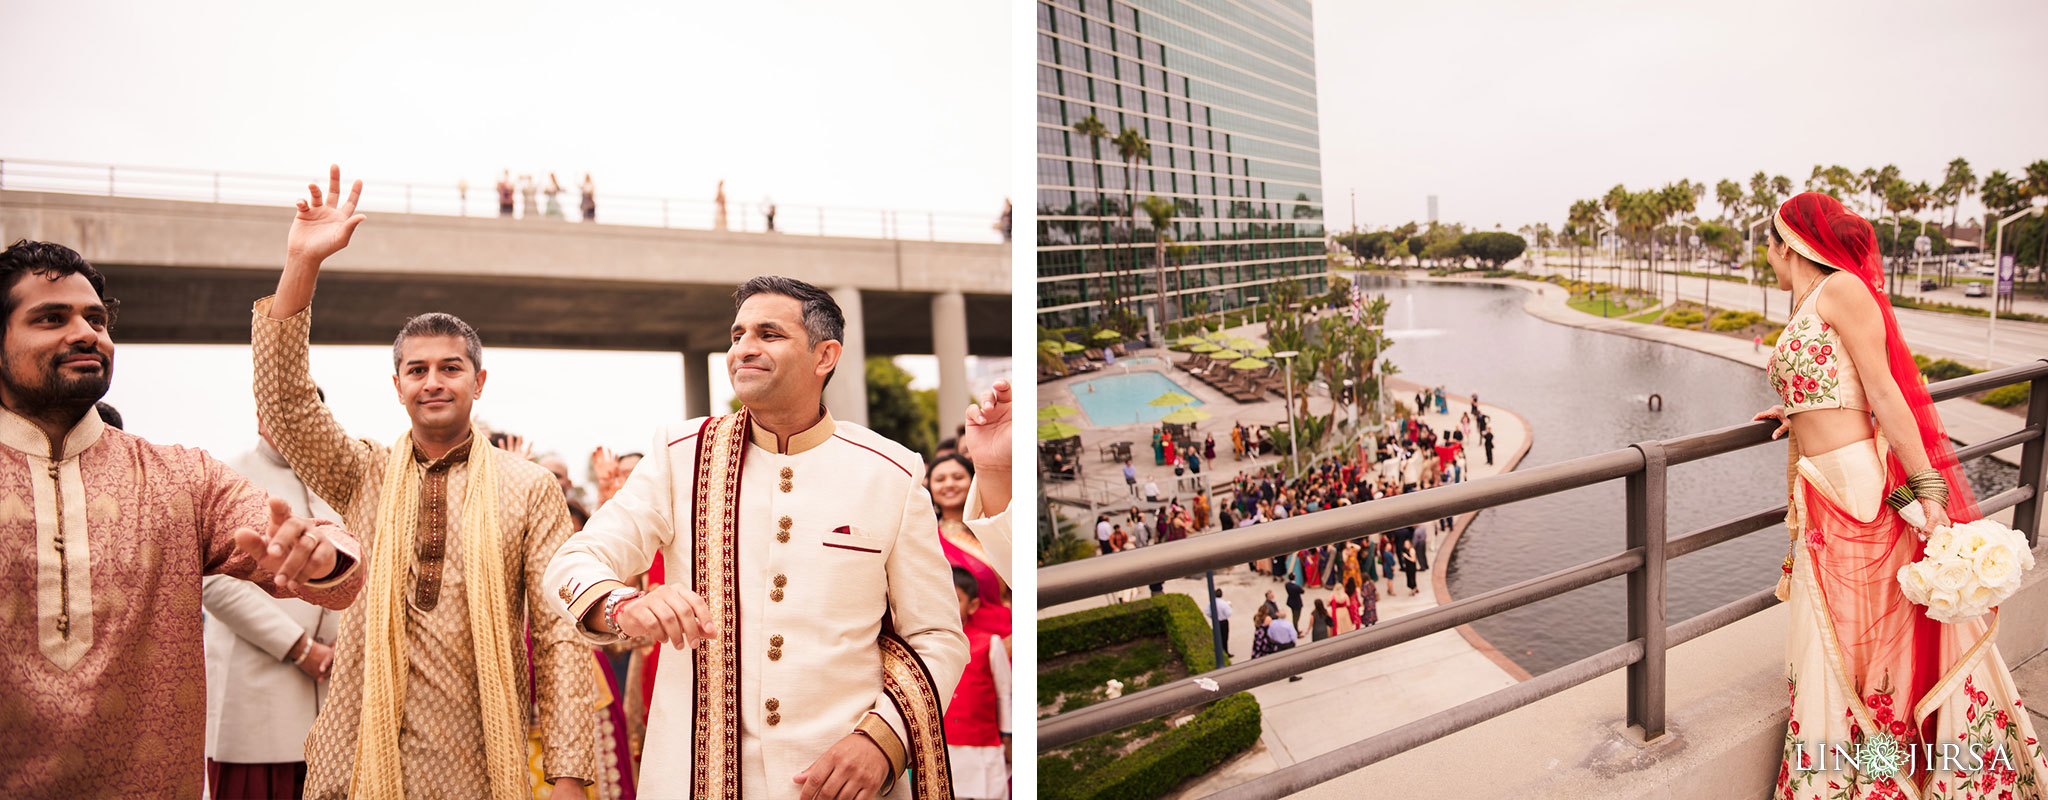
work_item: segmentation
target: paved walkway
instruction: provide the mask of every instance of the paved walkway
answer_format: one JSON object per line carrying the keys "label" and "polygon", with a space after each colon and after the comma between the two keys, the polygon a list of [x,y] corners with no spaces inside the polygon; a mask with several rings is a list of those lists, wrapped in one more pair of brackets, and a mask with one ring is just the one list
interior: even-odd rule
{"label": "paved walkway", "polygon": [[[1199,797],[1510,686],[1527,676],[1462,628],[1444,632],[1307,673],[1300,682],[1278,682],[1251,690],[1262,706],[1264,735],[1256,747],[1177,792],[1174,797]],[[1445,601],[1442,575],[1454,544],[1474,515],[1459,516],[1450,532],[1431,532],[1428,574],[1419,576],[1417,595],[1408,595],[1404,580],[1395,579],[1396,593],[1390,595],[1386,578],[1380,581],[1379,615],[1382,622],[1435,607]],[[1214,575],[1217,587],[1234,609],[1228,649],[1237,661],[1249,656],[1252,636],[1250,618],[1269,590],[1283,606],[1287,595],[1280,580],[1238,564]],[[1491,402],[1481,402],[1495,435],[1495,463],[1487,466],[1482,448],[1468,454],[1468,479],[1511,471],[1527,452],[1533,433],[1522,417]],[[1447,394],[1447,414],[1426,413],[1423,420],[1439,430],[1455,427],[1458,414],[1470,409],[1469,397]],[[1114,598],[1104,595],[1039,610],[1042,618],[1105,605]],[[1207,593],[1204,579],[1197,577],[1166,582],[1164,590],[1202,599]],[[1388,385],[1396,398],[1410,396],[1422,386],[1396,377]],[[1303,608],[1311,608],[1315,597],[1331,597],[1327,589],[1310,589]],[[1226,534],[1212,530],[1205,535],[1257,535],[1257,526]],[[1141,589],[1124,592],[1125,598],[1143,596]],[[1225,455],[1224,464],[1234,472],[1237,467]],[[1422,370],[1408,365],[1410,376]]]}
{"label": "paved walkway", "polygon": [[[1537,317],[1560,324],[1662,342],[1739,362],[1763,370],[1771,352],[1732,336],[1594,316],[1568,307],[1569,294],[1561,287],[1547,283],[1510,278],[1490,279],[1471,277],[1432,278],[1421,272],[1410,272],[1405,277],[1418,281],[1464,283],[1494,283],[1518,286],[1532,293],[1523,308]],[[1993,439],[2013,432],[2024,426],[2024,417],[1964,397],[1936,404],[1950,437],[1963,445]],[[2018,467],[2021,447],[2016,445],[1992,454],[1993,459]],[[1754,287],[1735,287],[1738,293],[1746,290],[1753,301],[1755,297]],[[2033,355],[2038,359],[2048,349]],[[2012,323],[2014,328],[2025,323]]]}

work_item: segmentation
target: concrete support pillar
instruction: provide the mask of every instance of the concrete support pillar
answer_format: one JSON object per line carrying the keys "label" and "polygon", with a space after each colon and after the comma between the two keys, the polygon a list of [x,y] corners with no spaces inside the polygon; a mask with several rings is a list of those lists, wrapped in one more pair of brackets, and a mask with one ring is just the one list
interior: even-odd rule
{"label": "concrete support pillar", "polygon": [[843,354],[833,377],[825,388],[823,400],[828,410],[836,420],[851,422],[865,426],[869,422],[865,381],[865,329],[860,290],[854,287],[840,287],[829,291],[840,307],[845,320],[843,339]]}
{"label": "concrete support pillar", "polygon": [[964,422],[964,411],[969,399],[965,360],[967,356],[968,336],[964,298],[960,291],[948,291],[932,297],[932,316],[934,351],[939,369],[937,408],[940,440],[953,437]]}
{"label": "concrete support pillar", "polygon": [[709,387],[712,368],[709,361],[712,351],[685,350],[683,354],[684,365],[683,388],[684,414],[686,419],[702,417],[715,413],[710,407],[711,403]]}

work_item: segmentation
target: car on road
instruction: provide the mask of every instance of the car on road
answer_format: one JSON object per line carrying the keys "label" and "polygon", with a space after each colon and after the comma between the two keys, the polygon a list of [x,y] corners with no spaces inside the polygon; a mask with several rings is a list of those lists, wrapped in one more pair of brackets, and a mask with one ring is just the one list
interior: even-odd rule
{"label": "car on road", "polygon": [[1996,277],[1997,273],[1997,267],[1989,265],[1976,266],[1972,271],[1978,275],[1988,277]]}
{"label": "car on road", "polygon": [[1966,297],[1985,297],[1987,294],[1984,283],[1972,283],[1966,289],[1964,293]]}
{"label": "car on road", "polygon": [[1936,291],[1939,287],[1938,282],[1932,279],[1922,279],[1919,284],[1919,291],[1923,292]]}

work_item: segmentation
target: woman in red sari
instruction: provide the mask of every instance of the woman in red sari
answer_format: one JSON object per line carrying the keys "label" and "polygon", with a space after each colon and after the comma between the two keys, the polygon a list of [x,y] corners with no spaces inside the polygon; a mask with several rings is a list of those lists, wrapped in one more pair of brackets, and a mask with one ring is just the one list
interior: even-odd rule
{"label": "woman in red sari", "polygon": [[[1930,529],[1979,519],[1976,505],[1888,302],[1872,225],[1825,194],[1803,192],[1784,203],[1773,220],[1768,258],[1781,288],[1792,291],[1798,301],[1766,372],[1784,403],[1754,417],[1776,419],[1792,434],[1788,468],[1790,550],[1777,593],[1790,607],[1787,664],[1791,712],[1775,796],[1790,798],[1966,798],[2038,797],[2048,767],[2007,668],[1995,645],[1996,611],[1964,623],[1940,624],[1904,597],[1897,570],[1922,556],[1927,531],[1913,529],[1882,501],[1893,486],[1909,485],[1920,499]],[[1911,767],[1864,769],[1849,760],[1896,747],[1909,755]],[[1960,763],[1942,762],[1945,747]]]}
{"label": "woman in red sari", "polygon": [[978,538],[965,525],[963,515],[973,476],[973,464],[967,457],[955,453],[936,459],[927,469],[927,483],[938,517],[938,530],[943,550],[950,564],[967,569],[976,577],[980,602],[971,619],[982,629],[993,632],[1009,644],[1012,629],[1009,591],[988,563]]}

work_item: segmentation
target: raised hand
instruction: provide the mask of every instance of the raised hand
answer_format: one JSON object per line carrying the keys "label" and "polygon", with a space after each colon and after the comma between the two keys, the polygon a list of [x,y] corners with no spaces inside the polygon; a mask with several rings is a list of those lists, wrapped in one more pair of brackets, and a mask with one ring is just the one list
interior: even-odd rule
{"label": "raised hand", "polygon": [[355,229],[366,217],[355,212],[363,188],[360,179],[354,181],[346,201],[341,197],[340,168],[331,164],[328,189],[324,194],[318,184],[308,183],[309,199],[297,202],[297,213],[288,237],[288,258],[293,261],[308,260],[315,267],[325,259],[347,246]]}
{"label": "raised hand", "polygon": [[979,397],[979,404],[966,410],[966,429],[961,438],[960,445],[974,462],[978,470],[994,470],[1005,473],[1011,469],[1011,429],[1013,416],[1011,398],[1011,388],[1008,382],[999,380],[994,383],[991,390]]}
{"label": "raised hand", "polygon": [[314,520],[292,516],[290,505],[285,500],[273,496],[269,500],[270,517],[266,532],[260,533],[248,527],[237,528],[232,534],[238,548],[256,560],[259,568],[274,575],[275,584],[279,589],[295,594],[302,592],[302,583],[326,578],[333,573],[338,557],[336,547],[321,530],[327,526]]}
{"label": "raised hand", "polygon": [[607,448],[601,446],[594,449],[591,459],[593,475],[597,485],[599,506],[608,501],[619,491],[622,483],[618,475],[618,458]]}

